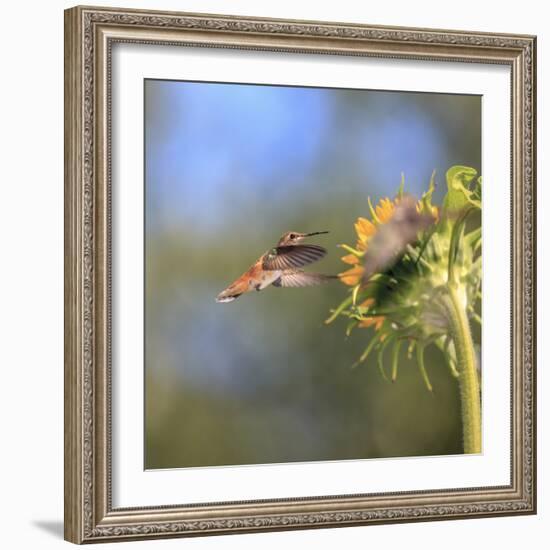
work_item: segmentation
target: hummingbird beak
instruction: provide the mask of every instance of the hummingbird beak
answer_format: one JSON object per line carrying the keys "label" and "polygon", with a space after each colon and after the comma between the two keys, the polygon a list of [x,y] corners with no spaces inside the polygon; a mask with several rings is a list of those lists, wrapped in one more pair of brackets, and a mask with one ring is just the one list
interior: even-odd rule
{"label": "hummingbird beak", "polygon": [[314,235],[327,234],[330,232],[328,231],[318,231],[316,232],[307,233],[303,236],[307,237],[314,236]]}

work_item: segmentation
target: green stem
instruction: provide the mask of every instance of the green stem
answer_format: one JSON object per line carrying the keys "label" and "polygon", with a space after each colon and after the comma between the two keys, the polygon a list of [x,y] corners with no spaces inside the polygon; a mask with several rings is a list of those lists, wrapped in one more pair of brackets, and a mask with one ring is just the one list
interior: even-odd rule
{"label": "green stem", "polygon": [[469,324],[465,308],[460,299],[457,286],[450,282],[448,293],[443,299],[447,311],[456,354],[462,416],[464,453],[481,453],[481,415],[480,388],[477,370],[474,346]]}

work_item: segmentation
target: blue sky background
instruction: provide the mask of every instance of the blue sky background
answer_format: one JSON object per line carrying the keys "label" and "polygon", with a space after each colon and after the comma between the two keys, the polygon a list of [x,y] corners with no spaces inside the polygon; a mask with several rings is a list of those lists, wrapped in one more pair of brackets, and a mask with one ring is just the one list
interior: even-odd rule
{"label": "blue sky background", "polygon": [[[407,192],[419,196],[426,188],[433,169],[437,174],[437,197],[444,195],[444,173],[452,164],[466,164],[481,170],[481,97],[475,96],[147,80],[145,84],[146,302],[146,354],[147,462],[150,467],[254,463],[456,452],[458,418],[452,385],[429,404],[418,405],[414,398],[421,385],[386,392],[371,371],[350,374],[349,366],[366,345],[369,332],[359,331],[346,341],[343,326],[323,326],[328,311],[346,295],[342,284],[313,289],[270,289],[227,304],[216,304],[213,298],[287,231],[331,231],[316,241],[327,247],[330,255],[319,264],[318,271],[334,273],[344,270],[336,244],[354,241],[353,221],[368,214],[367,198],[394,197],[404,172]],[[423,415],[440,417],[433,441],[417,431]],[[384,414],[384,430],[366,430],[370,424],[379,426],[380,414],[394,400],[403,409]],[[399,427],[396,438],[383,439],[393,421]],[[194,447],[177,442],[195,440]]]}
{"label": "blue sky background", "polygon": [[410,193],[421,193],[434,168],[441,176],[449,166],[469,157],[479,165],[479,120],[472,121],[472,112],[480,109],[480,97],[467,96],[270,86],[200,83],[149,80],[146,84],[146,151],[148,220],[153,227],[192,222],[204,228],[216,231],[230,219],[241,215],[240,209],[227,209],[227,201],[237,197],[242,207],[284,207],[290,196],[300,194],[361,192],[373,196],[391,194],[404,171]]}

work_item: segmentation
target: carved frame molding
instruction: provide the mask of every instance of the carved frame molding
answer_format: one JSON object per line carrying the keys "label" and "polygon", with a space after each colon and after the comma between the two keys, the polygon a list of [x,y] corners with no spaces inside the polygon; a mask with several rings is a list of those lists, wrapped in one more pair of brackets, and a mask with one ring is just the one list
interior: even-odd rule
{"label": "carved frame molding", "polygon": [[[536,190],[535,157],[536,37],[528,36],[295,21],[83,7],[65,11],[65,539],[78,543],[179,536],[339,526],[536,513],[535,369],[536,361]],[[111,502],[110,409],[110,325],[111,205],[110,200],[111,46],[117,42],[127,42],[310,53],[505,64],[511,68],[512,164],[511,169],[512,201],[512,440],[511,485],[499,487],[324,497],[124,509],[113,509]]]}

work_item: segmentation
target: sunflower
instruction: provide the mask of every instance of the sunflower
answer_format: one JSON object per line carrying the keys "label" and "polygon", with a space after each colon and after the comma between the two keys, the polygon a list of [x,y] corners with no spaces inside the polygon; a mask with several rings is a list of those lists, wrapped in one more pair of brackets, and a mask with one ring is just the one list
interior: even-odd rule
{"label": "sunflower", "polygon": [[[393,218],[400,203],[412,197],[403,194],[403,181],[394,199],[382,198],[375,206],[368,200],[369,217],[359,217],[354,224],[356,236],[355,247],[344,244],[339,245],[348,253],[340,259],[351,268],[339,274],[340,281],[350,288],[350,294],[332,313],[325,323],[330,323],[340,316],[348,317],[347,335],[355,328],[373,328],[375,342],[367,347],[368,352],[362,356],[360,362],[364,361],[370,352],[377,349],[382,352],[389,343],[397,346],[408,341],[410,350],[435,342],[441,349],[448,345],[449,322],[440,298],[449,283],[449,255],[451,251],[451,227],[458,218],[455,214],[441,220],[442,212],[430,202],[435,186],[433,175],[428,189],[415,204],[417,212],[430,219],[430,223],[416,232],[416,242],[409,241],[390,267],[372,272],[366,278],[365,271],[367,252],[375,246],[373,240]],[[467,245],[459,255],[453,256],[453,262],[458,280],[469,281],[462,293],[467,295],[472,315],[480,283],[480,261],[476,261]],[[464,189],[459,194],[471,199],[475,192]],[[475,232],[465,240],[475,246],[474,238],[480,234]],[[451,169],[448,174],[455,180],[455,170]],[[458,195],[448,195],[456,203]],[[451,357],[450,366],[454,371],[454,358]],[[469,199],[471,207],[480,207]],[[463,178],[464,170],[456,172]]]}
{"label": "sunflower", "polygon": [[[339,317],[347,318],[346,336],[356,327],[373,329],[364,351],[354,365],[365,363],[376,353],[376,363],[384,379],[388,379],[385,372],[386,355],[390,350],[391,380],[395,382],[402,354],[401,349],[405,344],[409,360],[414,355],[422,378],[429,392],[433,390],[424,361],[424,349],[435,344],[443,353],[451,374],[459,383],[463,422],[464,453],[479,453],[481,446],[480,390],[476,362],[476,350],[470,330],[470,322],[481,322],[478,312],[481,293],[481,228],[479,224],[482,181],[474,168],[453,165],[446,173],[447,191],[440,209],[430,203],[435,186],[433,175],[428,189],[415,204],[418,217],[411,211],[410,204],[400,206],[401,201],[412,199],[403,196],[403,180],[395,199],[382,198],[375,207],[368,201],[369,217],[359,217],[354,224],[356,242],[354,247],[344,244],[339,246],[348,252],[340,259],[350,267],[339,275],[340,281],[350,288],[347,296],[332,312],[325,322],[329,324]],[[391,221],[398,211],[407,213],[413,221],[409,223],[407,216]],[[478,217],[466,222],[472,212]],[[389,250],[388,259],[383,257]]]}

